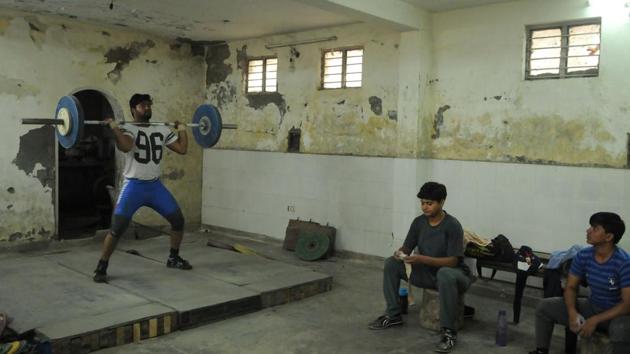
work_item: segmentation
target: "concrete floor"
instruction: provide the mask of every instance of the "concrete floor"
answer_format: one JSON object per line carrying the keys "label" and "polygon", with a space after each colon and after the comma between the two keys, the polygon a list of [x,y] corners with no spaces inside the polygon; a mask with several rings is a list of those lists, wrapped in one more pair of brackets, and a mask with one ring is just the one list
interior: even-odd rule
{"label": "concrete floor", "polygon": [[[417,306],[412,306],[403,326],[380,331],[369,330],[366,325],[383,312],[384,302],[381,292],[382,270],[382,260],[375,257],[340,256],[328,260],[308,263],[301,261],[292,253],[283,251],[280,242],[267,239],[263,242],[230,233],[223,235],[228,239],[233,239],[281,261],[310,268],[315,271],[333,276],[333,287],[331,291],[298,301],[203,326],[132,344],[104,350],[98,353],[345,353],[433,353],[432,348],[439,340],[439,335],[419,327]],[[523,307],[520,324],[509,326],[509,342],[507,347],[497,347],[494,342],[498,309],[507,309],[510,317],[513,285],[495,281],[477,280],[467,297],[466,303],[477,308],[475,319],[466,320],[465,326],[459,333],[459,339],[454,353],[486,354],[497,353],[526,353],[534,347],[534,308]],[[553,340],[552,353],[563,353],[563,331],[558,329]],[[536,289],[527,289],[524,304],[534,304],[543,291]]]}
{"label": "concrete floor", "polygon": [[[282,250],[280,241],[231,231],[214,229],[209,233],[195,233],[225,242],[238,242],[278,261],[307,268],[333,277],[332,291],[327,292],[294,302],[269,308],[186,330],[181,330],[155,338],[102,350],[98,353],[343,353],[431,353],[433,347],[439,340],[439,336],[418,326],[418,306],[411,306],[403,326],[380,331],[369,330],[366,325],[383,312],[384,304],[381,292],[382,270],[382,260],[377,258],[343,254],[328,260],[313,262],[300,261],[292,252]],[[513,285],[496,281],[477,280],[466,297],[466,303],[476,308],[477,312],[474,319],[466,321],[464,328],[460,332],[455,353],[525,353],[534,347],[534,309],[528,306],[523,307],[520,324],[509,326],[509,341],[507,347],[497,347],[494,343],[497,312],[505,308],[510,316]],[[552,353],[563,353],[563,331],[558,329],[552,343]],[[527,288],[524,304],[533,305],[541,294],[541,290]],[[73,253],[94,252],[93,243],[73,248]],[[185,297],[188,289],[174,289]],[[13,257],[3,255],[3,262]],[[182,248],[182,255],[186,256],[186,249]]]}

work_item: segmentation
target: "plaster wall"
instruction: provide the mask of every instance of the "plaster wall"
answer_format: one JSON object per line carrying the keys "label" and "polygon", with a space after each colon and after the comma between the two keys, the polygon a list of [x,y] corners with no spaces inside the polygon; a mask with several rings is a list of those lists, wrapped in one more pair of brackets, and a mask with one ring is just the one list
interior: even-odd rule
{"label": "plaster wall", "polygon": [[[627,122],[630,117],[629,88],[625,78],[630,66],[630,47],[626,44],[630,34],[630,16],[622,1],[591,1],[592,6],[581,0],[560,0],[546,1],[535,0],[504,3],[440,13],[433,15],[433,42],[434,74],[430,84],[434,94],[432,114],[423,117],[423,126],[431,127],[420,142],[428,147],[423,157],[446,159],[514,162],[587,166],[625,167],[627,163]],[[600,72],[598,77],[542,80],[524,80],[526,26],[582,19],[601,17],[601,43]]]}
{"label": "plaster wall", "polygon": [[[55,229],[55,212],[56,144],[53,130],[45,127],[20,125],[22,117],[52,117],[59,98],[85,88],[97,89],[116,100],[113,104],[118,120],[130,120],[127,102],[133,92],[149,92],[154,98],[154,120],[189,120],[198,104],[203,101],[204,71],[203,56],[194,56],[189,45],[182,45],[137,32],[130,32],[121,27],[102,27],[81,23],[72,19],[29,15],[3,10],[0,14],[0,102],[3,126],[0,132],[2,147],[0,151],[0,243],[11,241],[31,241],[54,238]],[[201,168],[198,163],[202,153],[200,148],[192,141],[188,154],[182,157],[168,152],[162,162],[163,180],[178,200],[188,221],[194,223],[200,221]],[[136,220],[147,223],[164,223],[153,211],[141,210]]]}
{"label": "plaster wall", "polygon": [[[365,23],[319,30],[233,42],[222,48],[217,48],[210,67],[216,74],[208,79],[208,99],[220,108],[224,121],[239,123],[238,131],[226,132],[217,148],[263,151],[287,151],[288,131],[293,127],[301,128],[300,151],[306,153],[374,156],[397,156],[412,157],[417,155],[418,113],[421,101],[418,82],[422,65],[416,55],[427,38],[428,27],[423,31],[401,33]],[[363,84],[361,88],[322,90],[321,85],[321,59],[323,49],[364,47]],[[278,56],[278,92],[274,94],[245,95],[244,81],[248,57]],[[292,46],[300,55],[292,54],[291,46],[268,49],[264,45],[290,42],[335,36],[338,40]]]}

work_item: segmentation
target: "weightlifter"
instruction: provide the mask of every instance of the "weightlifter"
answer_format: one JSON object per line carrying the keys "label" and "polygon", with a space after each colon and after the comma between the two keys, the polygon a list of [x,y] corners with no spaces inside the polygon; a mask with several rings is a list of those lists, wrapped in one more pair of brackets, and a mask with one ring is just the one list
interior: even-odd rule
{"label": "weightlifter", "polygon": [[[171,226],[170,254],[166,263],[167,267],[187,270],[192,269],[190,263],[179,256],[179,249],[183,237],[184,217],[175,199],[160,181],[160,162],[163,156],[164,146],[177,153],[183,155],[187,152],[188,139],[185,125],[175,121],[175,132],[165,126],[118,124],[111,118],[105,120],[115,135],[117,149],[124,153],[124,182],[113,212],[110,231],[105,238],[101,257],[96,268],[93,280],[98,283],[107,282],[107,270],[109,259],[113,252],[119,238],[127,228],[134,214],[140,207],[145,206],[152,208],[170,222]],[[130,99],[129,104],[134,121],[138,123],[146,123],[150,121],[152,114],[152,100],[150,95],[136,93]]]}

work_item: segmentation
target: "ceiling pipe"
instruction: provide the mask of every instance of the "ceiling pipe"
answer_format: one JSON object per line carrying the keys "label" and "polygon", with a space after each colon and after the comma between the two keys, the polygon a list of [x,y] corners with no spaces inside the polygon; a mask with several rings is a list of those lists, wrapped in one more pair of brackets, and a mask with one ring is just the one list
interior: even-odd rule
{"label": "ceiling pipe", "polygon": [[320,42],[333,41],[337,40],[337,36],[332,36],[328,37],[322,38],[307,39],[303,40],[284,43],[269,44],[265,45],[265,48],[269,49],[299,45],[306,44],[316,43]]}

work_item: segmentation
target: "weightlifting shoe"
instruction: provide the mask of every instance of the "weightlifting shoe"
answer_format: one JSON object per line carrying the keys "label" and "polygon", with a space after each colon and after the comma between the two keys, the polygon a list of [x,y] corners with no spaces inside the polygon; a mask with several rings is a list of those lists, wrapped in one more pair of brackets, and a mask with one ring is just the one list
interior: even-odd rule
{"label": "weightlifting shoe", "polygon": [[170,256],[167,261],[166,266],[170,268],[175,268],[184,270],[188,270],[192,269],[192,265],[190,265],[190,263],[179,256]]}
{"label": "weightlifting shoe", "polygon": [[95,274],[93,278],[94,282],[99,283],[107,283],[107,275],[105,271],[95,270],[94,272]]}

